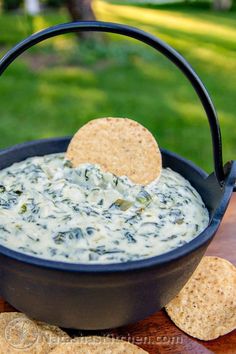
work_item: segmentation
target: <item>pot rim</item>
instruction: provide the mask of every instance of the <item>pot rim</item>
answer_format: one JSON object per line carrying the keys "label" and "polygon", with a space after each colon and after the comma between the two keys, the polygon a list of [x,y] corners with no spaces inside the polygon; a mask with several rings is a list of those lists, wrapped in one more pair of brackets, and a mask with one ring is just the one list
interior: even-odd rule
{"label": "pot rim", "polygon": [[[226,181],[224,193],[221,200],[208,225],[199,235],[189,242],[175,249],[160,255],[138,260],[118,263],[91,264],[81,263],[74,263],[50,260],[42,258],[36,257],[13,250],[4,246],[0,245],[0,253],[12,259],[32,265],[55,270],[74,272],[91,273],[111,273],[131,271],[144,269],[162,265],[179,259],[195,251],[213,238],[213,237],[219,226],[225,210],[233,190],[236,167],[234,163],[234,169],[232,168]],[[68,140],[72,137],[68,137],[42,139],[15,145],[0,151],[0,157],[14,151],[16,148],[20,148],[33,146],[38,143],[58,142]],[[189,164],[203,179],[208,177],[207,173],[190,161],[180,156],[165,149],[161,149],[161,151],[168,153],[182,161]]]}

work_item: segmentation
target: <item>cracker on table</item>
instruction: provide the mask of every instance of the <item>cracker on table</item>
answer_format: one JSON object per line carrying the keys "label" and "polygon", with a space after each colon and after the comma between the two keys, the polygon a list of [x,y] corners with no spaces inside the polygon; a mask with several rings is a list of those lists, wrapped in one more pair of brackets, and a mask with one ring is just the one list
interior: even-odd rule
{"label": "cracker on table", "polygon": [[57,326],[52,325],[42,322],[37,321],[35,322],[41,334],[41,336],[45,338],[48,346],[51,350],[52,349],[56,346],[61,343],[68,342],[71,338],[69,335],[60,328]]}
{"label": "cracker on table", "polygon": [[70,143],[67,150],[66,158],[71,161],[73,166],[76,167],[83,163],[91,163],[100,165],[103,170],[110,172],[118,176],[127,176],[132,181],[137,184],[145,185],[151,182],[160,176],[162,165],[161,154],[156,141],[152,134],[144,127],[137,122],[126,118],[101,118],[90,121],[77,131]]}
{"label": "cracker on table", "polygon": [[166,307],[166,311],[176,326],[188,334],[202,340],[211,340],[230,332],[236,328],[236,267],[226,260],[218,257],[205,256],[202,260],[193,275],[181,291]]}
{"label": "cracker on table", "polygon": [[66,339],[68,340],[69,336],[64,332],[57,327],[46,324],[41,322],[37,322],[32,320],[28,318],[25,314],[17,312],[4,312],[0,314],[0,354],[16,354],[14,353],[21,354],[25,353],[32,354],[46,354],[57,345]]}

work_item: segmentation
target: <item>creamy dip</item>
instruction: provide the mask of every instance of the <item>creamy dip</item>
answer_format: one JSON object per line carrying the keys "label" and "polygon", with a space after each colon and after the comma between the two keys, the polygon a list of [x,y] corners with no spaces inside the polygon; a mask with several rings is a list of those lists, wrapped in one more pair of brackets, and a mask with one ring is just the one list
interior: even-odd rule
{"label": "creamy dip", "polygon": [[161,254],[177,248],[193,239],[208,225],[209,219],[208,212],[200,196],[187,180],[177,173],[168,168],[163,170],[160,179],[145,187],[133,184],[127,177],[117,177],[110,173],[103,173],[97,165],[85,164],[81,165],[77,168],[71,168],[70,163],[64,159],[64,154],[54,154],[41,157],[29,158],[22,162],[16,163],[0,172],[0,244],[12,249],[37,257],[68,262],[89,263],[112,263],[123,262],[141,259]]}

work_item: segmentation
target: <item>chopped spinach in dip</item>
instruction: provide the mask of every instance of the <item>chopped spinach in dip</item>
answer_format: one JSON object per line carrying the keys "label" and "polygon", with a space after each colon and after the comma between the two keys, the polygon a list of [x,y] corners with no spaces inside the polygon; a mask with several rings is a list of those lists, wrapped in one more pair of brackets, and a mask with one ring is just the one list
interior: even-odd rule
{"label": "chopped spinach in dip", "polygon": [[187,180],[170,169],[163,169],[160,179],[145,187],[133,184],[127,177],[117,177],[110,173],[105,173],[100,170],[99,166],[90,164],[81,165],[77,168],[72,168],[69,162],[64,159],[64,154],[54,154],[41,157],[29,158],[22,162],[16,163],[0,172],[0,244],[12,249],[37,257],[68,262],[89,263],[110,263],[123,262],[141,259],[161,254],[181,246],[194,238],[207,226],[209,219],[208,213],[200,196]]}

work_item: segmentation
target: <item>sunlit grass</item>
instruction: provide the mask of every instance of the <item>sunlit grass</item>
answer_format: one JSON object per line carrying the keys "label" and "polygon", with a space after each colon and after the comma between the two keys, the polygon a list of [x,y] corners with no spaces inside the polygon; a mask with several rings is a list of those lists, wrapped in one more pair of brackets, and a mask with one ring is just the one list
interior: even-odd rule
{"label": "sunlit grass", "polygon": [[221,38],[227,41],[230,39],[236,44],[235,31],[232,27],[219,23],[209,22],[208,18],[203,19],[180,12],[175,12],[174,16],[172,11],[167,11],[160,8],[158,9],[144,9],[140,7],[130,6],[125,7],[121,5],[113,5],[97,0],[96,3],[96,12],[102,16],[116,19],[120,16],[132,22],[137,21],[140,23],[154,26],[162,26],[173,29],[181,30],[204,35],[210,36],[217,39]]}
{"label": "sunlit grass", "polygon": [[[139,45],[133,40],[127,41],[116,35],[109,35],[104,44],[99,44],[94,51],[85,46],[78,46],[74,36],[61,36],[48,41],[34,49],[28,55],[20,60],[1,78],[0,87],[1,123],[0,127],[1,147],[24,141],[45,137],[73,134],[80,126],[90,119],[105,116],[125,116],[136,119],[152,131],[162,146],[181,154],[194,161],[209,171],[212,169],[212,162],[209,130],[204,112],[196,95],[185,78],[167,60],[144,45]],[[177,5],[154,9],[132,6],[124,6],[96,0],[95,8],[98,19],[123,23],[139,27],[156,35],[173,46],[186,57],[205,83],[217,108],[222,128],[225,161],[236,157],[236,131],[235,126],[236,114],[236,13],[223,14],[214,14],[210,10]],[[69,21],[65,10],[58,13],[46,13],[31,19],[18,15],[11,16],[5,15],[0,17],[0,42],[2,55],[7,47],[12,46],[30,33],[58,23]],[[46,58],[44,64],[37,70],[33,62],[42,57]]]}

